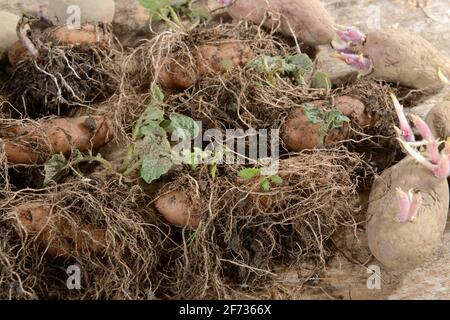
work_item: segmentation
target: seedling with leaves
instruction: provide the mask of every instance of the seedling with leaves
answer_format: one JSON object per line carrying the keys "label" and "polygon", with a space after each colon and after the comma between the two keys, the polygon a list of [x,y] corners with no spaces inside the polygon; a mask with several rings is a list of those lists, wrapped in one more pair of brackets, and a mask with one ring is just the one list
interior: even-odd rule
{"label": "seedling with leaves", "polygon": [[310,86],[314,88],[323,88],[328,90],[331,89],[331,83],[327,75],[323,72],[314,70],[314,64],[308,55],[301,53],[303,54],[289,55],[284,57],[280,56],[271,57],[271,56],[262,55],[247,63],[247,67],[259,73],[264,75],[271,84],[275,84],[278,78],[289,78],[297,85]]}
{"label": "seedling with leaves", "polygon": [[273,185],[282,185],[284,181],[283,180],[279,175],[263,176],[262,174],[262,170],[259,168],[247,168],[238,172],[238,176],[242,179],[246,181],[249,181],[256,178],[261,178],[260,185],[261,189],[264,191],[270,191]]}
{"label": "seedling with leaves", "polygon": [[[158,86],[155,86],[153,90],[153,98],[147,109],[138,120],[133,131],[133,142],[128,148],[128,153],[121,170],[126,177],[140,168],[140,176],[145,182],[149,184],[168,173],[175,163],[176,158],[172,151],[169,135],[173,135],[182,141],[189,141],[194,138],[199,134],[199,128],[193,119],[175,112],[166,119],[163,109],[161,107],[164,101],[164,94]],[[192,165],[192,156],[188,163]]]}
{"label": "seedling with leaves", "polygon": [[193,0],[139,0],[142,6],[148,10],[152,21],[158,22],[159,21],[164,21],[172,30],[184,30],[183,19],[188,19],[191,23],[190,30],[195,29],[198,25],[204,21],[208,21],[212,18],[207,7],[195,5]]}
{"label": "seedling with leaves", "polygon": [[57,154],[52,156],[44,165],[44,171],[45,175],[44,182],[44,187],[54,182],[58,182],[63,176],[67,174],[71,171],[78,175],[78,176],[82,177],[83,175],[78,168],[79,164],[86,163],[91,164],[96,162],[100,164],[110,171],[112,169],[112,165],[99,154],[94,156],[92,153],[86,155],[82,154],[79,150],[75,150],[72,155],[71,159],[67,159],[61,154]]}
{"label": "seedling with leaves", "polygon": [[340,110],[335,109],[328,111],[318,108],[311,104],[305,103],[303,106],[304,112],[311,124],[321,124],[321,128],[319,132],[320,142],[323,143],[325,138],[330,131],[341,128],[345,123],[349,123],[350,119],[339,111]]}

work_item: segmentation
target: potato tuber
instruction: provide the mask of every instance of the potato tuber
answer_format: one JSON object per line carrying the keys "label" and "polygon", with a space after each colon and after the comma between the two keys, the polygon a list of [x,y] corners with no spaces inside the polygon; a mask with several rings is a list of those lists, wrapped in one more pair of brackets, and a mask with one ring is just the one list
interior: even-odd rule
{"label": "potato tuber", "polygon": [[[439,153],[438,144],[427,124],[421,118],[412,116],[414,123],[425,141],[406,140],[405,132],[411,131],[408,123],[403,125],[405,130],[398,130],[399,139],[404,151],[410,155],[394,166],[385,171],[381,176],[375,180],[370,196],[370,202],[368,210],[369,220],[367,230],[370,249],[374,256],[389,269],[401,271],[417,267],[430,259],[439,244],[446,226],[449,204],[449,189],[447,178],[450,174],[450,141],[446,142],[445,148]],[[426,146],[426,156],[413,148],[417,146]],[[402,118],[402,108],[397,108]],[[397,100],[394,96],[394,103],[399,104]]]}
{"label": "potato tuber", "polygon": [[238,42],[232,42],[230,43],[224,43],[216,46],[208,45],[203,45],[197,48],[194,55],[195,64],[192,66],[190,61],[182,62],[176,55],[167,57],[163,59],[161,70],[159,72],[159,80],[162,86],[171,89],[186,89],[193,86],[197,82],[200,77],[210,71],[222,73],[227,71],[231,68],[245,65],[247,61],[251,60],[255,56],[250,47]]}
{"label": "potato tuber", "polygon": [[96,229],[89,225],[81,227],[75,226],[73,222],[61,215],[59,209],[48,204],[37,202],[21,205],[14,210],[14,214],[20,226],[29,235],[36,236],[42,248],[45,249],[46,253],[54,257],[60,257],[67,258],[75,254],[100,254],[104,252],[106,248],[106,230],[102,229]]}
{"label": "potato tuber", "polygon": [[[352,46],[338,49],[341,51],[341,58],[348,63],[362,70],[367,74],[376,79],[391,82],[398,83],[404,86],[419,89],[428,89],[433,90],[442,88],[444,85],[440,79],[437,71],[441,69],[446,76],[450,76],[450,59],[442,54],[429,42],[418,35],[406,30],[396,29],[390,29],[374,30],[365,35],[351,28],[337,34],[345,41],[351,40]],[[352,38],[349,34],[356,34]]]}
{"label": "potato tuber", "polygon": [[[97,44],[104,48],[108,49],[111,39],[111,35],[103,28],[94,24],[83,24],[80,29],[71,29],[66,26],[55,27],[47,29],[44,32],[40,37],[42,41],[50,41],[58,45],[74,45],[93,44]],[[11,48],[8,53],[9,63],[14,67],[21,61],[26,59],[31,56],[30,52],[25,46],[23,41],[18,40]]]}
{"label": "potato tuber", "polygon": [[290,36],[295,35],[301,41],[308,45],[314,46],[331,43],[335,35],[333,27],[333,19],[320,2],[319,0],[259,0],[253,1],[237,0],[228,7],[228,12],[234,19],[244,19],[249,20],[256,24],[263,24],[268,27],[275,27],[280,26],[280,31],[284,34]]}
{"label": "potato tuber", "polygon": [[4,11],[0,11],[0,31],[1,29],[0,36],[0,61],[4,59],[8,51],[14,44],[18,39],[16,28],[18,23],[20,19],[17,15]]}
{"label": "potato tuber", "polygon": [[[324,113],[324,118],[330,115],[329,119],[320,119],[322,121],[318,121],[314,115],[313,119],[308,113],[307,106],[295,110],[282,127],[282,138],[288,150],[294,152],[298,152],[305,149],[312,149],[323,143],[326,144],[346,139],[349,133],[348,123],[344,121],[336,128],[329,128],[327,122],[332,122],[335,124],[337,119],[331,119],[332,113]],[[366,113],[365,105],[359,100],[350,96],[342,96],[334,99],[334,103],[333,107],[343,115],[349,118],[354,123],[361,127],[365,127],[369,126],[371,122],[370,118]],[[322,110],[327,101],[315,101],[310,104],[313,109]]]}
{"label": "potato tuber", "polygon": [[174,191],[169,193],[160,196],[155,202],[155,206],[159,213],[163,216],[166,221],[175,226],[182,228],[186,227],[192,229],[197,229],[200,223],[200,216],[196,211],[192,202],[184,191]]}
{"label": "potato tuber", "polygon": [[431,109],[426,118],[426,121],[432,131],[433,135],[437,138],[444,140],[450,137],[450,101],[445,101],[438,104]]}
{"label": "potato tuber", "polygon": [[110,120],[101,116],[85,116],[76,118],[56,118],[48,120],[44,120],[38,123],[19,125],[5,128],[4,133],[4,148],[8,161],[13,164],[36,164],[43,163],[49,155],[61,153],[66,156],[70,156],[73,149],[77,149],[83,152],[91,150],[96,150],[105,145],[113,138],[112,124]]}

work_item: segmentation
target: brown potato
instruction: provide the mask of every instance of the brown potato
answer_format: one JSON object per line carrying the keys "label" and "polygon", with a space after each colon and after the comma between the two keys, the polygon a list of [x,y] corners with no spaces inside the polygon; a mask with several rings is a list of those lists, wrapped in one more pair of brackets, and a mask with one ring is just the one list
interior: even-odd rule
{"label": "brown potato", "polygon": [[[389,269],[401,271],[416,268],[431,258],[434,252],[440,243],[446,225],[449,205],[449,187],[446,179],[438,179],[424,167],[408,156],[399,163],[385,171],[382,175],[375,180],[370,196],[368,212],[369,220],[367,230],[370,250],[379,261]],[[397,188],[407,191],[412,189],[416,192],[420,192],[422,199],[422,204],[415,222],[402,223],[397,220],[399,209],[396,193]]]}
{"label": "brown potato", "polygon": [[186,227],[192,229],[197,229],[200,223],[200,217],[199,213],[195,210],[192,202],[184,191],[173,191],[158,198],[155,203],[155,206],[159,213],[163,216],[166,221],[175,226],[182,228]]}
{"label": "brown potato", "polygon": [[[236,0],[233,5],[228,8],[228,12],[234,19],[244,19],[249,20],[256,24],[260,24],[264,21],[264,25],[268,27],[274,27],[280,25],[280,31],[287,36],[291,36],[294,34],[303,42],[308,45],[314,46],[331,43],[334,38],[335,33],[333,29],[333,19],[320,2],[319,0],[256,0],[252,1],[242,0]],[[269,11],[271,13],[266,16]]]}
{"label": "brown potato", "polygon": [[[70,29],[66,26],[50,28],[45,31],[41,38],[45,40],[55,42],[61,45],[72,45],[95,44],[99,45],[103,48],[108,49],[111,37],[104,29],[94,24],[85,24],[79,29]],[[25,60],[31,56],[21,40],[15,42],[11,49],[9,50],[8,55],[9,63],[14,67],[21,61]]]}
{"label": "brown potato", "polygon": [[[311,123],[304,111],[302,107],[295,110],[282,127],[281,132],[281,136],[288,150],[294,152],[299,152],[306,149],[313,149],[321,144],[321,130],[322,125]],[[333,107],[338,110],[344,115],[350,118],[353,122],[362,127],[367,127],[371,123],[370,118],[366,113],[365,105],[359,99],[349,96],[342,96],[334,99],[334,103]],[[324,136],[324,143],[327,144],[340,141],[346,139],[349,134],[349,126],[345,122],[342,127],[338,129],[333,129]],[[327,101],[315,101],[310,104],[320,108],[327,104]]]}
{"label": "brown potato", "polygon": [[426,120],[427,123],[431,129],[433,133],[436,138],[440,138],[441,140],[445,140],[450,137],[450,101],[445,101],[440,103],[433,107],[427,115]]}
{"label": "brown potato", "polygon": [[20,226],[30,235],[36,235],[41,244],[41,247],[50,255],[54,257],[62,257],[66,258],[75,253],[101,253],[105,251],[106,247],[106,230],[102,229],[97,229],[90,226],[86,226],[77,228],[67,219],[57,214],[57,209],[48,204],[40,202],[34,202],[17,207],[14,213],[18,220]]}
{"label": "brown potato", "polygon": [[297,108],[294,112],[289,118],[283,126],[281,135],[286,147],[289,151],[296,152],[307,149],[313,149],[320,144],[320,134],[321,124],[312,124],[305,114],[303,108]]}
{"label": "brown potato", "polygon": [[8,161],[13,164],[34,164],[43,163],[49,155],[61,153],[66,156],[71,156],[72,148],[76,148],[83,152],[91,150],[96,150],[105,145],[113,139],[112,125],[111,121],[101,116],[86,116],[75,118],[58,118],[42,121],[38,124],[27,124],[23,126],[16,126],[5,129],[5,150]]}
{"label": "brown potato", "polygon": [[405,86],[418,89],[433,89],[441,88],[445,85],[440,81],[437,71],[440,67],[445,75],[450,76],[450,59],[442,54],[429,42],[418,35],[405,30],[397,29],[383,29],[373,31],[368,33],[366,43],[358,50],[371,59],[374,67],[373,72],[370,76],[376,79],[391,82],[398,83]]}
{"label": "brown potato", "polygon": [[334,107],[340,111],[345,115],[352,119],[352,121],[362,127],[370,126],[371,120],[369,116],[367,115],[366,108],[363,102],[356,98],[351,96],[339,96],[334,101]]}
{"label": "brown potato", "polygon": [[203,45],[196,49],[194,57],[194,65],[190,60],[183,61],[175,55],[163,58],[162,66],[158,76],[160,84],[166,88],[180,90],[186,89],[192,87],[198,80],[202,76],[211,71],[222,73],[228,71],[228,69],[245,65],[248,61],[254,57],[254,54],[250,47],[238,42],[222,43],[216,46],[208,45]]}

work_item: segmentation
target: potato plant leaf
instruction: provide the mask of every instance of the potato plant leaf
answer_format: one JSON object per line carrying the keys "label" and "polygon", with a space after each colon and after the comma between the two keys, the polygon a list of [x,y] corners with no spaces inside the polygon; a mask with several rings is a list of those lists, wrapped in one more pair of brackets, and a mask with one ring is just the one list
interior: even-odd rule
{"label": "potato plant leaf", "polygon": [[283,179],[278,175],[273,175],[275,176],[271,176],[270,179],[272,183],[279,185],[283,184]]}
{"label": "potato plant leaf", "polygon": [[260,175],[261,175],[261,169],[257,168],[249,168],[239,171],[238,176],[243,179],[246,180],[250,180]]}
{"label": "potato plant leaf", "polygon": [[61,154],[56,154],[51,157],[44,165],[44,184],[45,186],[49,185],[52,181],[56,181],[59,176],[64,173],[67,169],[67,161],[65,157]]}
{"label": "potato plant leaf", "polygon": [[261,186],[262,190],[266,191],[270,191],[271,187],[271,186],[270,182],[268,178],[266,178],[261,181]]}
{"label": "potato plant leaf", "polygon": [[331,89],[332,85],[327,74],[321,71],[319,71],[314,74],[314,76],[311,82],[311,87],[315,88],[319,88],[326,89],[327,91]]}

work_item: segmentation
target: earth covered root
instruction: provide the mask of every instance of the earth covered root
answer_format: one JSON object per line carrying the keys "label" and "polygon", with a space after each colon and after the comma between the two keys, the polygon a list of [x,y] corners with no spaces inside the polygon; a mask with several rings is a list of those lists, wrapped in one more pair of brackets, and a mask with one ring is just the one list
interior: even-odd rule
{"label": "earth covered root", "polygon": [[[0,294],[2,298],[34,299],[39,298],[51,299],[55,298],[86,299],[152,299],[158,283],[152,275],[159,258],[161,244],[165,239],[158,226],[159,220],[152,209],[147,206],[149,199],[138,186],[130,186],[123,184],[117,176],[108,176],[98,174],[86,179],[75,179],[59,185],[42,190],[32,190],[28,189],[16,192],[2,190],[0,206],[0,266],[2,270],[0,277]],[[66,272],[71,265],[80,269],[81,290],[67,290],[66,281],[69,276]]]}
{"label": "earth covered root", "polygon": [[14,67],[10,78],[4,90],[11,98],[11,102],[15,105],[16,109],[15,117],[25,116],[35,118],[50,115],[73,115],[77,107],[89,108],[91,103],[104,100],[117,90],[120,68],[118,61],[122,54],[114,40],[108,24],[86,24],[79,30],[70,30],[65,27],[57,27],[43,30],[33,30],[27,38],[35,48],[36,52],[34,56],[30,54],[29,49],[24,46],[22,41],[16,43],[15,47],[9,53],[10,62]]}
{"label": "earth covered root", "polygon": [[[320,272],[333,254],[329,240],[339,226],[351,228],[355,225],[354,214],[358,211],[356,190],[359,181],[354,172],[363,166],[360,158],[342,148],[337,149],[305,151],[296,156],[280,162],[280,169],[276,177],[255,176],[247,180],[238,177],[241,168],[229,166],[219,169],[220,175],[213,180],[205,167],[197,172],[178,175],[160,191],[156,199],[175,192],[182,192],[188,200],[184,204],[191,206],[188,210],[200,220],[196,229],[173,227],[172,235],[175,242],[165,252],[159,271],[163,280],[160,295],[166,297],[186,299],[195,298],[228,298],[238,291],[243,290],[251,295],[271,284],[277,269],[289,266],[300,266],[304,263],[312,265],[310,277]],[[263,191],[265,178],[269,181],[269,191]]]}

